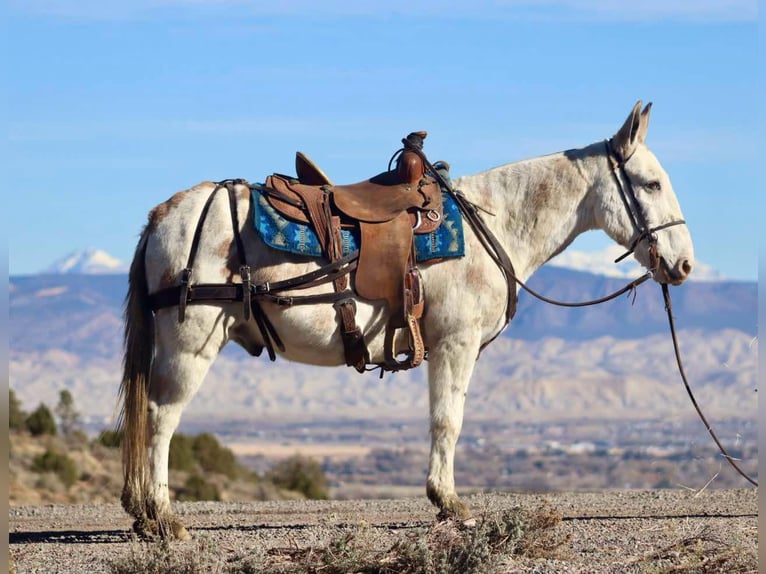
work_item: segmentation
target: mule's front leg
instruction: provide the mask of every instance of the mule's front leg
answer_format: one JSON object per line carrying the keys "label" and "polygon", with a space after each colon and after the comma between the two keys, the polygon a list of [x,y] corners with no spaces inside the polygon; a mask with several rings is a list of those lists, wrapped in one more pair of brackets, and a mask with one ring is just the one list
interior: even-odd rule
{"label": "mule's front leg", "polygon": [[440,510],[440,516],[444,518],[453,517],[465,520],[471,517],[471,512],[459,498],[455,490],[454,469],[454,457],[456,444],[462,427],[465,398],[479,347],[479,336],[463,333],[450,336],[442,340],[434,348],[429,350],[429,388],[431,447],[427,483],[427,496]]}

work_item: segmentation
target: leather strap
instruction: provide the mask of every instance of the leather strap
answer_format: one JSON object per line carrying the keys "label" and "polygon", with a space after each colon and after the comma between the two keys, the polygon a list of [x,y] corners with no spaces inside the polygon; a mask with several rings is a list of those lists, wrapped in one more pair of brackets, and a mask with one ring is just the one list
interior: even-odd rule
{"label": "leather strap", "polygon": [[186,266],[182,271],[181,276],[181,286],[177,303],[178,307],[178,317],[179,323],[183,323],[185,319],[185,312],[188,299],[188,291],[192,280],[193,272],[193,264],[199,246],[203,225],[216,194],[222,186],[218,183],[208,197],[199,216],[191,244]]}

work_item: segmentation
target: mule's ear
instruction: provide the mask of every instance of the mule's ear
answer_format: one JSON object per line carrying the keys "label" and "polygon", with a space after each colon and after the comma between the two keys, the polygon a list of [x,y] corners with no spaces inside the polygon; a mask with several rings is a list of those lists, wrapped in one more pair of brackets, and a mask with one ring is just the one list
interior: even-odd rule
{"label": "mule's ear", "polygon": [[638,134],[638,140],[642,143],[644,143],[646,138],[646,134],[648,127],[650,115],[652,104],[650,101],[644,108],[640,115],[640,120]]}
{"label": "mule's ear", "polygon": [[[623,125],[615,135],[612,140],[612,144],[615,150],[623,161],[628,159],[634,151],[639,141],[639,136],[642,116],[641,111],[642,103],[640,99],[634,106],[631,112]],[[648,123],[648,113],[647,118]]]}

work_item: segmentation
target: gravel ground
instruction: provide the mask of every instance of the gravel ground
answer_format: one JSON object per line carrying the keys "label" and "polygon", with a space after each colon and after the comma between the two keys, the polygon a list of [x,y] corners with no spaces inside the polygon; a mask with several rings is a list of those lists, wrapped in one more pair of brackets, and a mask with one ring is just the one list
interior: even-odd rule
{"label": "gravel ground", "polygon": [[[556,558],[512,558],[504,568],[509,572],[662,572],[670,564],[681,561],[680,553],[706,547],[704,561],[718,549],[745,557],[743,571],[757,570],[757,489],[739,490],[710,490],[697,494],[680,490],[526,494],[498,493],[474,495],[465,498],[477,515],[517,507],[533,509],[545,502],[564,516],[557,528],[568,539]],[[225,560],[274,548],[321,547],[351,528],[365,525],[382,549],[390,547],[398,538],[433,524],[435,509],[423,498],[388,500],[328,501],[276,501],[252,503],[221,502],[179,503],[174,507],[196,540],[206,540]],[[131,521],[116,504],[67,506],[61,505],[15,507],[9,511],[9,542],[17,573],[110,573],[110,562],[130,555],[139,546],[130,535]],[[178,548],[190,547],[198,542],[175,543]],[[732,571],[730,563],[721,571]]]}

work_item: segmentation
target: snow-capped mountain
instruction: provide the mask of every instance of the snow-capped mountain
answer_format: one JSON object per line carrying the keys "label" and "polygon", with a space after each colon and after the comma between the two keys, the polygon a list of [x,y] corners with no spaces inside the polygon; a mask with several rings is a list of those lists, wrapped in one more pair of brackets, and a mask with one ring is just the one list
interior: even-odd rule
{"label": "snow-capped mountain", "polygon": [[[591,251],[587,252],[571,250],[565,251],[550,261],[550,265],[616,278],[637,278],[645,272],[644,268],[631,256],[617,264],[613,261],[625,253],[625,248],[617,245],[611,245],[599,251]],[[700,281],[721,281],[727,278],[709,265],[696,261],[689,280]]]}
{"label": "snow-capped mountain", "polygon": [[56,261],[42,272],[48,274],[109,274],[124,273],[129,269],[127,264],[103,251],[95,248],[89,248],[76,251]]}

